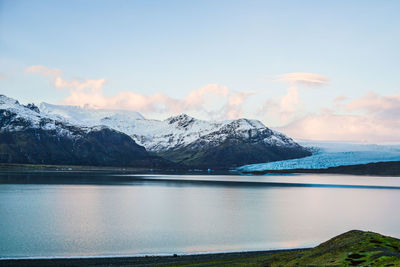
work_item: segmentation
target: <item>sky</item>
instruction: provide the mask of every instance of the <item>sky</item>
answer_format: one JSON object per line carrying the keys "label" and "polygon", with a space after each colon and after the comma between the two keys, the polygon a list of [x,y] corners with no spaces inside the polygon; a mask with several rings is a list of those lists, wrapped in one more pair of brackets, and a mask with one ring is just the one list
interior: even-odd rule
{"label": "sky", "polygon": [[242,118],[255,119],[296,139],[327,140],[375,143],[400,143],[400,1],[338,1],[237,1],[233,0],[193,1],[111,1],[91,0],[79,1],[42,1],[0,0],[0,93],[24,103],[48,102],[53,104],[76,105],[91,108],[136,110],[151,119],[162,119],[182,113],[201,119],[218,120]]}

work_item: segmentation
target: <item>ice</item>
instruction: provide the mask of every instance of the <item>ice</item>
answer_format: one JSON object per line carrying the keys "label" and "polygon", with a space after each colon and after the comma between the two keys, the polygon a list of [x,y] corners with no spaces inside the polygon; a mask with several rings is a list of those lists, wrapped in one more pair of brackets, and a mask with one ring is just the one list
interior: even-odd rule
{"label": "ice", "polygon": [[323,169],[331,167],[350,165],[364,164],[376,162],[400,161],[400,145],[388,145],[366,144],[331,142],[323,142],[301,141],[299,143],[304,146],[311,148],[315,151],[312,156],[298,159],[248,165],[237,168],[241,171],[255,171],[272,170],[295,169]]}

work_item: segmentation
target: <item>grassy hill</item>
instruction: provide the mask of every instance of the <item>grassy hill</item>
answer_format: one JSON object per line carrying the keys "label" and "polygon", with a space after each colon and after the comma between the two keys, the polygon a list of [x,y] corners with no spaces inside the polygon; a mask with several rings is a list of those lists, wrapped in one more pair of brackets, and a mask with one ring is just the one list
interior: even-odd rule
{"label": "grassy hill", "polygon": [[331,239],[311,249],[282,250],[278,251],[265,251],[234,253],[225,253],[200,255],[132,257],[102,258],[70,259],[48,259],[26,260],[10,260],[0,261],[0,266],[261,266],[265,267],[286,266],[391,266],[400,266],[400,240],[395,238],[390,237],[371,232],[367,232],[356,230],[352,230]]}
{"label": "grassy hill", "polygon": [[390,237],[381,235],[376,233],[353,230],[333,238],[312,249],[301,252],[296,252],[280,253],[266,257],[260,261],[261,265],[280,266],[369,266],[400,266],[400,240]]}

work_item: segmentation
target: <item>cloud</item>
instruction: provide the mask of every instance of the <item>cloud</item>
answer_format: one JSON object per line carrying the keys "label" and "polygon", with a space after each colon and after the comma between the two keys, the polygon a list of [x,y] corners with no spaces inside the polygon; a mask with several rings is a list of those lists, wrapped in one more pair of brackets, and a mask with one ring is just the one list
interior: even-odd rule
{"label": "cloud", "polygon": [[319,87],[324,85],[329,82],[329,78],[325,76],[311,73],[296,72],[294,73],[290,73],[278,75],[278,81],[288,83],[292,86],[287,89],[286,94],[279,99],[270,99],[266,100],[262,106],[258,110],[257,115],[268,115],[274,119],[271,119],[275,121],[279,118],[278,124],[287,123],[294,119],[299,117],[300,113],[304,110],[304,106],[301,100],[300,96],[300,92],[298,86],[313,87]]}
{"label": "cloud", "polygon": [[280,102],[280,107],[281,111],[283,114],[290,115],[296,112],[297,109],[300,104],[299,93],[298,89],[296,87],[292,87],[288,89],[287,94],[283,96]]}
{"label": "cloud", "polygon": [[350,111],[361,111],[365,112],[370,116],[372,116],[378,119],[393,119],[400,118],[400,95],[385,96],[381,96],[373,92],[370,92],[363,97],[354,100],[347,104],[346,108]]}
{"label": "cloud", "polygon": [[150,113],[161,113],[165,112],[178,113],[203,109],[206,103],[207,99],[216,96],[221,96],[226,97],[230,94],[228,88],[214,84],[207,85],[191,92],[189,95],[181,99],[172,98],[162,93],[157,93],[149,96],[132,92],[122,91],[116,95],[108,97],[104,95],[103,90],[104,79],[98,80],[84,80],[81,84],[73,82],[71,84],[70,95],[61,102],[64,104],[70,105],[89,106],[93,108],[118,109],[124,109]]}
{"label": "cloud", "polygon": [[56,69],[51,69],[45,66],[39,65],[33,65],[35,66],[31,66],[26,69],[25,70],[26,73],[36,73],[41,74],[47,77],[54,77],[60,76],[63,74],[60,70]]}
{"label": "cloud", "polygon": [[317,87],[325,85],[329,82],[329,78],[325,76],[317,74],[312,73],[294,72],[296,73],[291,73],[283,74],[278,76],[278,80],[285,82],[287,82],[293,85],[312,87]]}
{"label": "cloud", "polygon": [[342,95],[335,97],[333,100],[333,102],[337,103],[341,103],[347,100],[348,98],[347,96]]}
{"label": "cloud", "polygon": [[322,140],[355,141],[356,142],[382,143],[387,142],[400,142],[400,95],[386,96],[382,96],[372,92],[364,96],[351,101],[345,106],[343,110],[332,110],[326,109],[317,113],[307,115],[298,120],[292,122],[280,129],[287,134],[299,139]]}
{"label": "cloud", "polygon": [[286,93],[279,101],[270,99],[264,102],[263,106],[258,110],[257,115],[263,115],[268,114],[272,116],[272,117],[276,117],[280,119],[281,123],[286,123],[294,118],[302,107],[302,103],[299,96],[299,92],[297,86],[288,88]]}
{"label": "cloud", "polygon": [[[242,106],[249,96],[255,92],[232,92],[227,87],[216,84],[209,84],[191,92],[185,98],[173,98],[163,93],[156,93],[152,95],[147,95],[126,91],[121,91],[117,94],[113,96],[105,96],[103,90],[107,81],[104,79],[91,80],[93,79],[75,79],[67,80],[63,79],[61,70],[51,69],[44,66],[33,66],[26,69],[25,72],[30,73],[37,73],[49,78],[55,88],[69,90],[69,95],[61,101],[62,104],[69,105],[87,106],[92,108],[113,109],[121,109],[132,110],[147,113],[172,114],[177,114],[194,111],[201,111],[214,118],[223,119],[234,119],[242,116]],[[214,101],[220,105],[212,107],[208,104]]]}
{"label": "cloud", "polygon": [[227,103],[224,108],[224,112],[222,114],[228,119],[234,119],[242,117],[242,106],[249,96],[250,96],[256,93],[254,92],[234,92],[236,93],[232,93],[228,96],[228,100]]}

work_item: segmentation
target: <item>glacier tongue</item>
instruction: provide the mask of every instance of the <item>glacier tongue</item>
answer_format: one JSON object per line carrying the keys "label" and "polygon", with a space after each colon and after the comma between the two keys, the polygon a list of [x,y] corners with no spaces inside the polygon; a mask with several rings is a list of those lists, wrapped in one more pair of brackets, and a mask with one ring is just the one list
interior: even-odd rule
{"label": "glacier tongue", "polygon": [[365,164],[377,162],[400,161],[400,145],[388,145],[366,144],[355,143],[335,142],[326,142],[300,141],[299,144],[315,151],[311,156],[297,159],[278,161],[273,162],[247,165],[238,168],[238,170],[247,172],[252,171],[278,170],[301,169],[323,169],[333,167],[351,165]]}

